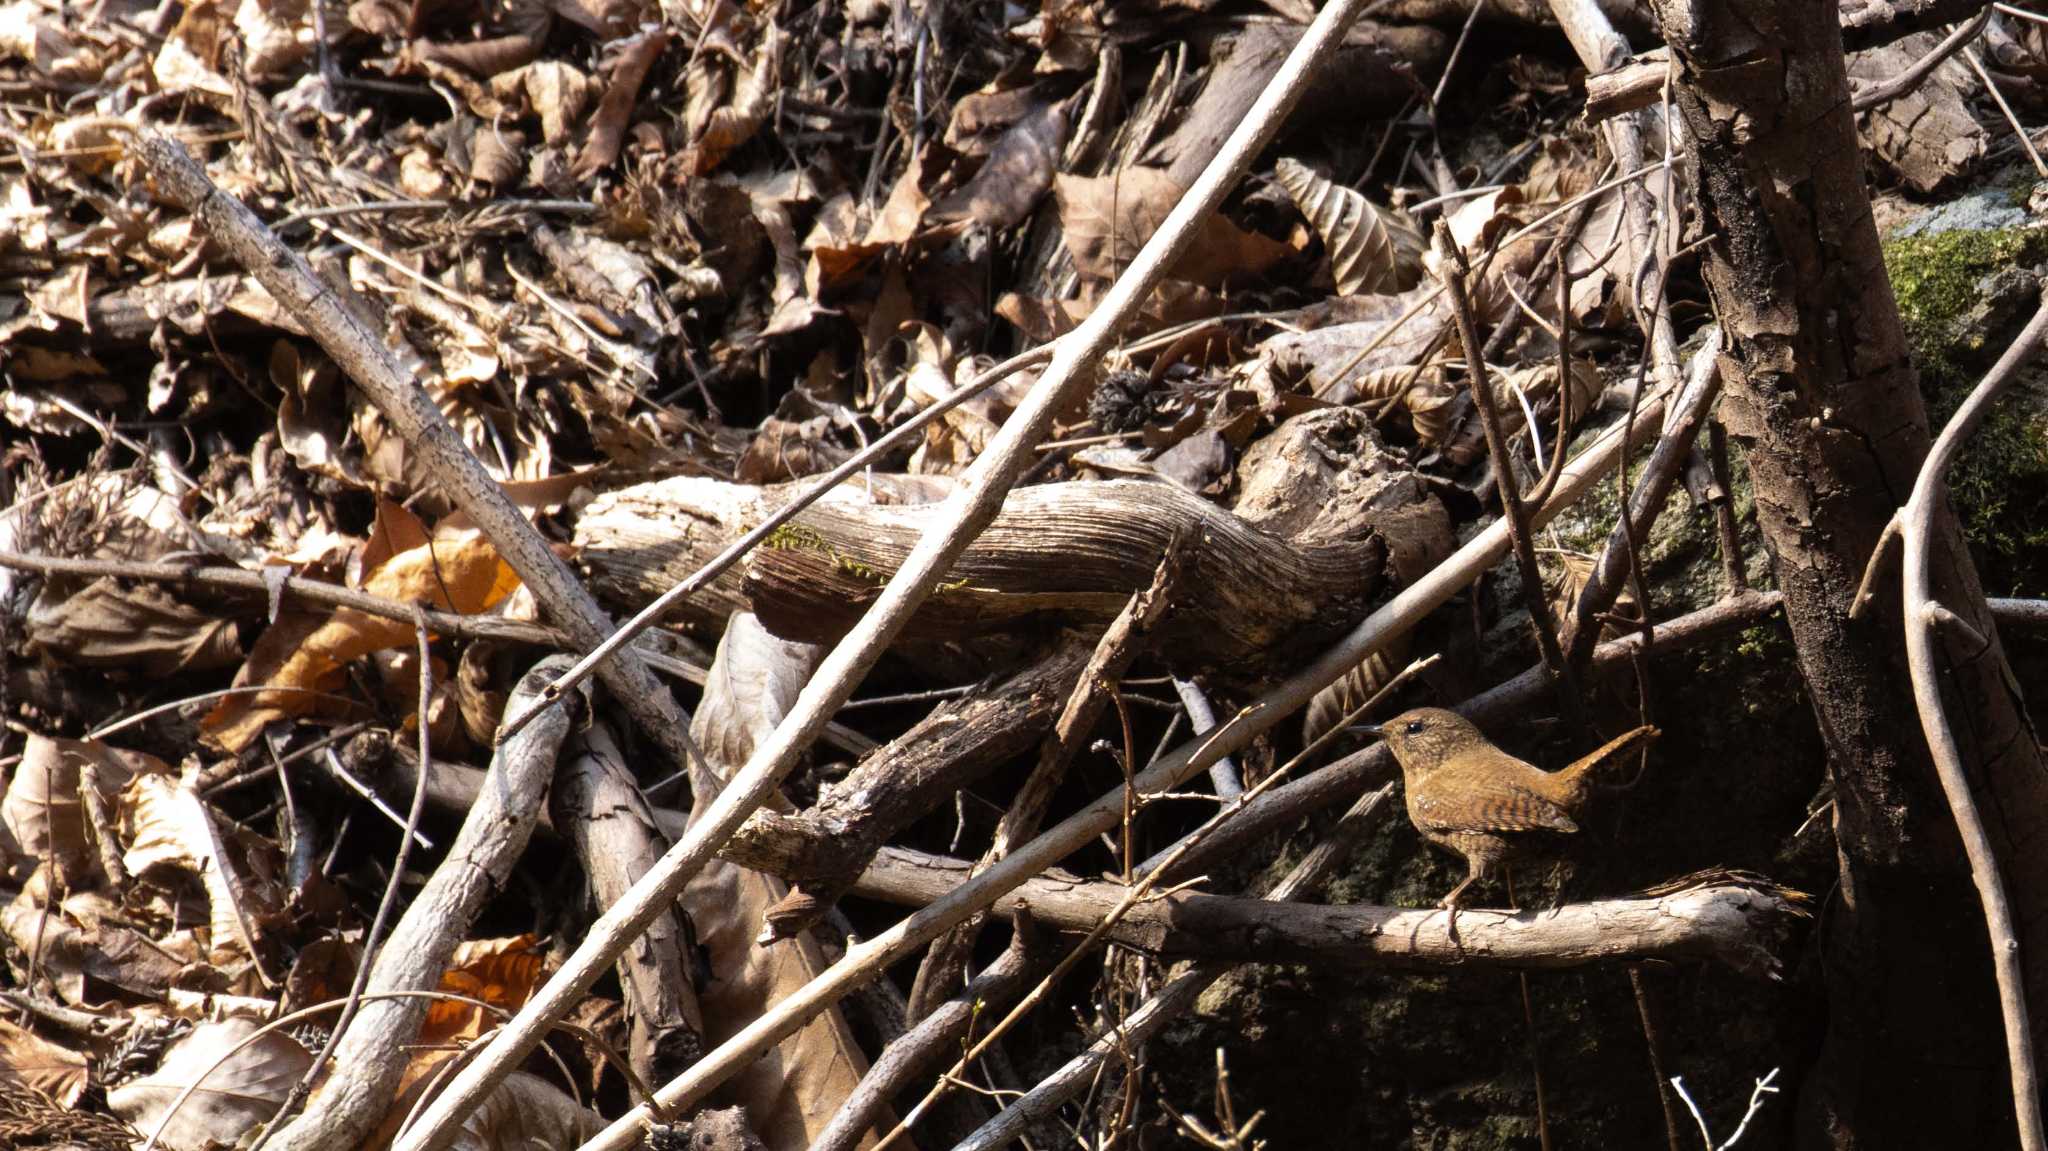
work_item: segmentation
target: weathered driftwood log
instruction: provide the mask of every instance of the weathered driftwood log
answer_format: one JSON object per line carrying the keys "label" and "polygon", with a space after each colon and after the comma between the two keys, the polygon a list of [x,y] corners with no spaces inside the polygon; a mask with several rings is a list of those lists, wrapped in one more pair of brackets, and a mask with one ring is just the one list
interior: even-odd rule
{"label": "weathered driftwood log", "polygon": [[[1751,976],[1776,978],[1784,945],[1804,913],[1801,897],[1760,882],[1715,875],[1696,883],[1681,882],[1639,897],[1603,900],[1516,912],[1462,908],[1453,926],[1445,911],[1364,905],[1320,906],[1186,892],[1137,904],[1108,934],[1113,941],[1165,957],[1420,968],[1451,966],[1556,967],[1648,959],[1717,961]],[[1055,872],[1029,881],[1000,899],[991,910],[1002,915],[1025,906],[1037,922],[1058,931],[1076,933],[1091,931],[1130,891],[1121,882],[1089,881]],[[907,906],[922,906],[955,888],[971,874],[969,862],[889,846],[878,853],[851,893]],[[747,855],[769,844],[756,839],[727,845],[727,857],[759,869],[775,870],[788,847]]]}
{"label": "weathered driftwood log", "polygon": [[[1372,508],[1337,509],[1309,533],[1290,539],[1268,533],[1176,486],[1138,481],[1098,481],[1018,489],[907,629],[906,638],[935,642],[1009,628],[1038,617],[1101,626],[1115,616],[1132,592],[1147,585],[1168,545],[1178,536],[1192,540],[1176,612],[1157,629],[1154,649],[1175,670],[1237,669],[1301,655],[1362,615],[1383,584],[1384,543],[1369,529]],[[829,643],[853,624],[938,513],[929,506],[852,508],[842,504],[811,509],[753,559],[744,583],[754,609],[771,630],[796,638]],[[1402,476],[1385,492],[1396,505],[1422,496],[1419,482]]]}
{"label": "weathered driftwood log", "polygon": [[[694,476],[669,478],[600,494],[579,514],[574,539],[579,558],[599,599],[616,606],[636,611],[691,574],[800,491],[804,484],[747,485]],[[742,569],[734,567],[674,609],[667,621],[698,631],[721,632],[733,612],[750,610],[742,583]],[[850,501],[859,504],[936,501],[952,490],[949,479],[881,473],[842,485],[821,501]]]}
{"label": "weathered driftwood log", "polygon": [[[1448,520],[1423,481],[1380,450],[1366,415],[1334,407],[1297,416],[1263,439],[1239,466],[1237,513],[1167,483],[1125,480],[1046,484],[1017,490],[899,637],[898,647],[936,651],[977,635],[1034,630],[1047,623],[1097,628],[1108,624],[1133,592],[1147,586],[1166,547],[1177,535],[1189,541],[1174,612],[1154,634],[1153,652],[1178,672],[1208,671],[1249,678],[1315,651],[1358,620],[1395,575],[1410,579],[1450,548]],[[751,609],[776,635],[811,642],[834,642],[859,618],[940,510],[934,502],[950,487],[942,478],[880,477],[841,489],[796,517],[750,557],[744,577],[728,573],[679,610],[678,621],[715,629],[735,609]],[[634,608],[680,581],[788,496],[785,488],[761,488],[701,479],[673,479],[604,495],[583,511],[575,533],[581,559],[600,595]]]}
{"label": "weathered driftwood log", "polygon": [[1052,725],[1094,645],[1083,637],[1068,635],[1044,658],[984,691],[940,704],[922,721],[869,756],[844,779],[827,787],[814,807],[797,814],[759,811],[737,831],[738,838],[794,845],[777,874],[796,885],[790,895],[767,913],[770,927],[780,936],[805,927],[852,886],[876,852],[895,834],[938,807],[955,792],[1033,748]]}

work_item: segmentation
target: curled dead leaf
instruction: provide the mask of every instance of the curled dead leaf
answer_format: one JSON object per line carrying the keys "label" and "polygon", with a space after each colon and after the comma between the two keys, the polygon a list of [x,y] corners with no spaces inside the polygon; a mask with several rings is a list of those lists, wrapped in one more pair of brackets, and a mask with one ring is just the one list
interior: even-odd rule
{"label": "curled dead leaf", "polygon": [[1396,242],[1390,223],[1394,218],[1378,209],[1358,191],[1336,184],[1299,161],[1285,157],[1276,164],[1275,179],[1285,189],[1324,241],[1338,294],[1351,295],[1403,290],[1413,285],[1419,276],[1420,237],[1410,225],[1400,224],[1411,236],[1412,250],[1406,254]]}

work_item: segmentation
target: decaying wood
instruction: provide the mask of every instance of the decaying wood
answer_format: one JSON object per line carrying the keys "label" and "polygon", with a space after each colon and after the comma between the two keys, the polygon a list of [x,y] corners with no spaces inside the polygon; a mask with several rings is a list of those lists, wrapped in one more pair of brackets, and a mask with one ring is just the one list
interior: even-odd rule
{"label": "decaying wood", "polygon": [[[595,721],[575,734],[566,750],[547,801],[551,824],[566,835],[586,876],[592,905],[607,906],[669,846],[606,724]],[[695,1060],[703,1051],[704,1021],[692,974],[696,956],[689,954],[692,938],[676,911],[651,923],[638,946],[619,956],[618,969],[631,1026],[627,1057],[633,1069],[645,1082],[660,1082]]]}
{"label": "decaying wood", "polygon": [[[1135,590],[1148,584],[1159,558],[1176,537],[1190,540],[1179,610],[1158,628],[1154,651],[1174,668],[1244,670],[1295,658],[1363,614],[1381,580],[1386,545],[1369,530],[1378,506],[1399,506],[1427,496],[1413,477],[1388,476],[1378,502],[1330,510],[1351,521],[1348,531],[1328,520],[1320,531],[1288,541],[1269,535],[1177,486],[1133,480],[1039,485],[1012,492],[998,517],[950,569],[948,580],[904,630],[907,639],[941,642],[1045,616],[1074,623],[1107,624]],[[938,513],[924,506],[851,509],[843,505],[816,508],[797,519],[786,541],[756,556],[745,581],[755,612],[776,633],[816,641],[831,640],[855,619]]]}
{"label": "decaying wood", "polygon": [[[580,514],[573,537],[579,559],[600,599],[632,609],[649,603],[694,573],[808,487],[808,483],[753,486],[700,477],[673,477],[601,493]],[[670,610],[666,622],[708,633],[720,632],[733,612],[750,610],[740,570],[728,570]],[[861,482],[832,489],[820,502],[851,501],[858,505],[932,501],[943,498],[953,487],[947,478],[876,473]]]}
{"label": "decaying wood", "polygon": [[[1220,668],[1235,674],[1295,658],[1359,618],[1381,582],[1386,546],[1375,526],[1433,498],[1414,476],[1392,471],[1370,478],[1359,500],[1324,506],[1319,517],[1289,538],[1267,532],[1174,485],[1131,480],[1045,484],[1018,490],[905,628],[903,643],[940,644],[1046,619],[1099,627],[1109,622],[1133,592],[1147,585],[1160,555],[1176,534],[1190,540],[1183,594],[1154,644],[1161,657],[1177,667]],[[876,596],[944,506],[930,503],[875,503],[835,497],[801,513],[752,558],[743,583],[722,580],[699,601],[704,612],[748,606],[778,635],[815,642],[836,640]],[[651,590],[671,585],[773,503],[771,494],[709,480],[671,480],[617,494],[593,506],[576,538],[595,584],[623,602],[645,602]]]}
{"label": "decaying wood", "polygon": [[1052,962],[1042,935],[1034,929],[1027,913],[1021,911],[1012,917],[1012,939],[1004,954],[968,982],[949,999],[924,1015],[915,1027],[891,1043],[875,1061],[856,1092],[848,1098],[809,1151],[853,1151],[861,1137],[884,1115],[891,1099],[937,1069],[978,1018],[989,1011],[1003,1009],[1027,989],[1027,979],[1036,979]]}
{"label": "decaying wood", "polygon": [[985,690],[939,705],[923,720],[867,758],[844,779],[828,786],[812,808],[799,814],[759,811],[735,834],[733,841],[797,847],[777,868],[761,868],[792,882],[796,889],[767,913],[766,934],[783,939],[809,926],[851,886],[877,850],[900,831],[949,800],[953,794],[1036,745],[1080,675],[1093,642],[1071,634],[1034,664]]}
{"label": "decaying wood", "polygon": [[[1160,1028],[1192,1007],[1203,991],[1231,969],[1228,963],[1212,960],[1191,964],[1095,1040],[1083,1051],[1016,1100],[958,1146],[987,1148],[1007,1144],[1030,1123],[1041,1119],[1095,1081],[1103,1062],[1144,1046]],[[1387,784],[1357,799],[1320,843],[1266,894],[1269,901],[1283,902],[1308,899],[1318,892],[1332,871],[1347,858],[1392,793],[1393,785]],[[1198,865],[1213,853],[1213,839],[1180,856],[1181,864]]]}
{"label": "decaying wood", "polygon": [[[1265,900],[1185,892],[1141,903],[1109,931],[1112,941],[1169,958],[1428,967],[1455,965],[1557,967],[1637,959],[1710,959],[1755,976],[1776,975],[1788,922],[1803,915],[1791,899],[1767,889],[1716,884],[1649,899],[1614,899],[1524,913],[1460,910],[1454,934],[1442,910],[1352,906],[1278,905]],[[1087,881],[1055,872],[1026,882],[1000,898],[991,909],[1001,914],[1026,907],[1039,922],[1064,933],[1090,931],[1129,893],[1129,886],[1111,881]],[[972,872],[972,863],[889,846],[880,852],[852,888],[852,894],[909,906],[923,906],[956,889]],[[731,859],[773,872],[794,846],[755,837],[728,845]]]}
{"label": "decaying wood", "polygon": [[[1903,4],[1887,0],[1849,0],[1840,6],[1845,45],[1854,54],[1868,53],[1957,21],[1971,21],[1953,35],[1973,35],[1990,12],[1990,4],[1964,0],[1911,0]],[[1585,119],[1594,123],[1660,102],[1671,66],[1670,48],[1661,46],[1640,53],[1618,67],[1588,76],[1585,82]],[[1856,95],[1855,110],[1862,112],[1911,88],[1918,77],[1896,76],[1902,83],[1895,89],[1887,83],[1880,91]],[[1938,64],[1942,56],[1936,56],[1929,63]]]}
{"label": "decaying wood", "polygon": [[[457,945],[467,938],[478,914],[508,879],[540,817],[544,797],[573,718],[567,707],[554,710],[498,750],[452,847],[400,919],[377,957],[366,992],[435,991]],[[333,1072],[299,1117],[275,1136],[278,1146],[339,1151],[360,1146],[393,1102],[408,1061],[406,1052],[430,1004],[424,998],[366,998],[355,1023],[335,1047]],[[523,678],[513,698],[526,703],[570,661],[557,655],[539,663]]]}

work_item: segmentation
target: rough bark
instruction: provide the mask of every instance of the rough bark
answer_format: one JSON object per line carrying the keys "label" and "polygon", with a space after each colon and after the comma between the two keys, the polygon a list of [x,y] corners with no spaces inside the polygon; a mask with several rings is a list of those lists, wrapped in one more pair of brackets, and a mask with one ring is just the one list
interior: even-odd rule
{"label": "rough bark", "polygon": [[735,839],[749,841],[765,836],[800,847],[776,873],[796,886],[794,891],[768,912],[768,927],[780,938],[808,927],[848,889],[878,850],[898,833],[992,771],[1029,750],[1052,725],[1094,645],[1086,637],[1070,634],[1042,659],[996,685],[962,699],[941,703],[922,721],[863,761],[844,779],[829,786],[812,809],[794,815],[761,810],[736,832]]}
{"label": "rough bark", "polygon": [[[568,837],[588,879],[588,894],[594,907],[610,906],[670,846],[627,766],[608,725],[598,721],[575,733],[558,769],[548,803],[551,823]],[[636,947],[619,957],[618,970],[631,1023],[628,1057],[635,1072],[648,1082],[659,1082],[701,1056],[705,1026],[694,984],[689,949],[693,936],[678,911],[657,918]]]}
{"label": "rough bark", "polygon": [[[1856,622],[1848,614],[1863,567],[1893,511],[1905,500],[1930,437],[1872,220],[1850,107],[1841,28],[1829,6],[1745,0],[1658,0],[1658,13],[1682,64],[1676,102],[1696,151],[1692,189],[1709,242],[1703,270],[1724,334],[1725,421],[1748,455],[1761,528],[1771,551],[1800,662],[1830,754],[1842,881],[1821,936],[1829,1002],[1828,1031],[1818,1068],[1805,1086],[1801,1115],[1805,1143],[1840,1147],[1995,1146],[2011,1142],[2011,1109],[1981,914],[1915,718],[1893,597]],[[2048,780],[1996,645],[1983,652],[1949,649],[1950,700],[2021,919],[2030,994],[2048,993],[2048,861],[2034,848],[2048,818]],[[1938,594],[1987,636],[1994,633],[1984,598],[1951,514],[1944,514],[1936,565]]]}

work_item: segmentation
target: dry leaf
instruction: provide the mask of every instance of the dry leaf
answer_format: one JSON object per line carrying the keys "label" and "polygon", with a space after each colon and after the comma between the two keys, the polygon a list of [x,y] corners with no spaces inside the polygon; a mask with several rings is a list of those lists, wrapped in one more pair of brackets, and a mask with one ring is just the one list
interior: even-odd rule
{"label": "dry leaf", "polygon": [[[1055,176],[1054,185],[1068,249],[1081,273],[1102,280],[1115,280],[1176,205],[1185,189],[1162,169],[1131,167],[1103,177]],[[1260,276],[1294,250],[1286,244],[1239,228],[1223,216],[1212,214],[1205,218],[1193,243],[1168,272],[1171,277],[1207,287]]]}
{"label": "dry leaf", "polygon": [[[788,893],[780,879],[714,860],[689,883],[682,897],[714,975],[702,990],[707,1043],[721,1043],[826,969],[824,958],[810,934],[764,946],[754,944],[766,910]],[[722,641],[691,730],[714,769],[736,771],[782,719],[823,654],[816,646],[788,642],[770,635],[750,613],[735,614]],[[773,1151],[800,1151],[809,1145],[864,1075],[867,1063],[837,1010],[824,1013],[755,1062],[726,1089],[744,1104],[757,1132]]]}
{"label": "dry leaf", "polygon": [[1309,365],[1312,394],[1334,402],[1347,402],[1349,381],[1360,372],[1411,366],[1439,339],[1450,324],[1450,312],[1435,284],[1424,283],[1397,295],[1382,295],[1334,299],[1286,318],[1291,328],[1265,340],[1258,349],[1262,357],[1292,359]]}
{"label": "dry leaf", "polygon": [[700,133],[694,134],[691,154],[692,166],[699,175],[712,171],[733,151],[751,139],[766,121],[770,110],[770,101],[777,84],[787,37],[771,20],[767,25],[751,66],[734,85],[731,103],[708,114]]}
{"label": "dry leaf", "polygon": [[1313,696],[1304,714],[1302,735],[1305,744],[1320,738],[1368,700],[1391,680],[1398,667],[1406,664],[1411,636],[1405,631],[1391,638],[1385,648],[1374,653]]}
{"label": "dry leaf", "polygon": [[[523,934],[504,938],[465,941],[456,948],[441,979],[440,990],[480,1001],[514,1013],[527,1001],[543,975],[545,955],[539,938],[531,934]],[[501,1022],[500,1017],[466,1003],[438,1000],[430,1006],[421,1024],[421,1044],[442,1045],[475,1039]]]}
{"label": "dry leaf", "polygon": [[185,968],[200,961],[195,949],[172,940],[151,940],[119,920],[127,918],[124,909],[97,892],[78,892],[47,908],[40,879],[34,879],[0,913],[0,927],[20,954],[39,954],[43,972],[64,1000],[77,1006],[103,1002],[110,987],[147,1000],[160,999]]}
{"label": "dry leaf", "polygon": [[165,867],[188,873],[202,885],[208,901],[212,952],[208,959],[219,967],[260,956],[256,922],[283,906],[273,846],[266,840],[232,826],[218,826],[190,776],[179,780],[165,773],[136,775],[122,795],[122,836],[128,845],[122,861],[129,873],[140,876]]}
{"label": "dry leaf", "polygon": [[1383,214],[1356,190],[1338,185],[1297,160],[1282,158],[1275,167],[1275,177],[1323,239],[1339,295],[1369,294],[1402,290],[1413,285],[1420,272],[1419,265],[1404,266]]}
{"label": "dry leaf", "polygon": [[34,0],[18,0],[0,7],[0,59],[15,58],[24,60],[43,76],[69,83],[89,83],[97,79],[102,67],[100,52],[82,43],[62,26],[63,7],[53,9]]}
{"label": "dry leaf", "polygon": [[38,1090],[68,1106],[76,1104],[83,1093],[89,1078],[85,1054],[51,1042],[4,1019],[0,1019],[0,1082],[11,1082]]}
{"label": "dry leaf", "polygon": [[[202,730],[209,743],[237,752],[255,739],[265,725],[280,717],[311,713],[321,706],[321,695],[340,687],[345,664],[377,650],[414,643],[412,625],[343,608],[324,616],[288,613],[260,637],[235,682],[270,686],[277,690],[225,697],[203,721]],[[481,532],[461,530],[405,548],[376,565],[363,581],[362,590],[381,597],[464,614],[479,614],[499,602],[519,584],[516,576]],[[404,520],[394,512],[380,516],[380,538]]]}
{"label": "dry leaf", "polygon": [[107,810],[111,811],[121,790],[135,773],[168,773],[168,767],[153,756],[109,747],[101,742],[53,738],[31,732],[0,805],[0,855],[12,855],[11,863],[24,875],[41,865],[51,865],[69,889],[92,887],[103,878],[80,790],[85,773],[92,775]]}
{"label": "dry leaf", "polygon": [[1037,108],[1002,134],[979,171],[963,186],[933,207],[930,217],[937,222],[968,218],[994,230],[1016,227],[1028,217],[1049,187],[1057,170],[1068,131],[1067,103],[1061,102]]}
{"label": "dry leaf", "polygon": [[1442,363],[1421,366],[1378,368],[1359,372],[1348,378],[1347,384],[1352,398],[1377,405],[1393,399],[1408,413],[1419,444],[1425,448],[1435,447],[1450,430],[1451,401],[1457,396],[1457,389],[1450,384]]}
{"label": "dry leaf", "polygon": [[[156,1072],[108,1092],[108,1108],[148,1134],[164,1123],[157,1144],[173,1151],[202,1151],[214,1143],[231,1144],[256,1125],[268,1121],[312,1063],[311,1055],[296,1041],[278,1030],[266,1033],[232,1055],[227,1054],[259,1029],[257,1024],[247,1019],[232,1018],[216,1023],[202,1023],[167,1051]],[[197,1088],[173,1113],[169,1110],[181,1093],[196,1082]]]}

